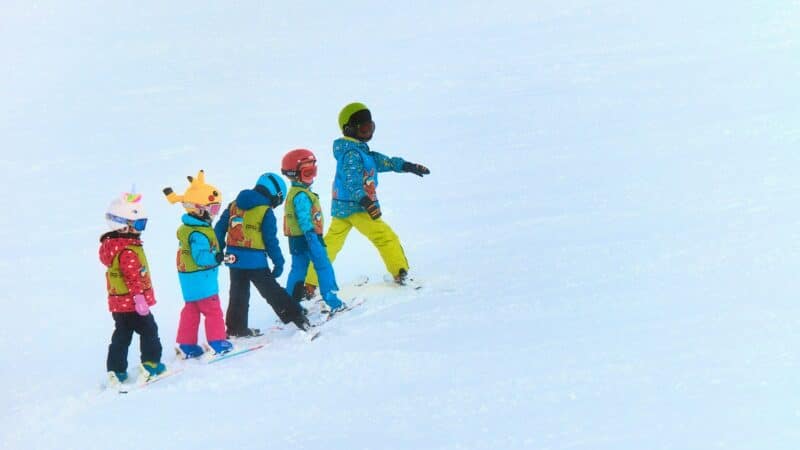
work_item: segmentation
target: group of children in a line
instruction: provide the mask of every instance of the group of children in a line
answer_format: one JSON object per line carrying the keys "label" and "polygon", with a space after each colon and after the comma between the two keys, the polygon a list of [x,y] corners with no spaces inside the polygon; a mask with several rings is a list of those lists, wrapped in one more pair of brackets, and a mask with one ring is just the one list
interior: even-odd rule
{"label": "group of children in a line", "polygon": [[[405,283],[409,266],[398,237],[382,218],[376,191],[379,171],[409,172],[421,176],[431,173],[424,166],[371,151],[367,144],[376,129],[369,109],[361,103],[352,103],[342,108],[338,120],[343,136],[333,142],[333,151],[337,164],[332,193],[332,222],[323,239],[324,222],[319,196],[310,189],[317,174],[316,157],[312,151],[304,149],[291,150],[283,158],[280,172],[292,182],[289,190],[280,175],[269,173],[261,175],[252,189],[242,190],[223,212],[215,226],[211,223],[220,212],[222,196],[217,188],[207,183],[202,169],[195,177],[188,176],[189,186],[181,196],[166,187],[163,192],[170,203],[181,203],[186,212],[177,231],[179,245],[176,261],[184,303],[177,331],[176,350],[182,358],[196,358],[208,351],[221,355],[234,349],[229,339],[261,335],[260,330],[248,326],[250,286],[254,285],[284,324],[292,323],[306,332],[311,326],[299,301],[314,298],[318,286],[323,301],[332,314],[347,307],[337,295],[338,288],[332,263],[353,227],[366,236],[378,250],[387,268],[397,283]],[[140,335],[141,373],[145,380],[165,373],[157,324],[149,308],[156,303],[148,266],[140,238],[147,221],[140,194],[127,193],[113,200],[106,214],[106,220],[111,230],[100,238],[99,258],[107,268],[108,306],[115,323],[107,358],[107,369],[111,383],[121,383],[127,379],[127,355],[134,331]],[[275,280],[283,273],[285,262],[277,236],[277,221],[273,210],[284,203],[283,233],[288,237],[292,262],[285,289]],[[230,269],[230,288],[227,312],[223,318],[218,283],[218,268],[223,262]],[[201,316],[204,320],[208,349],[198,345],[198,333]]]}

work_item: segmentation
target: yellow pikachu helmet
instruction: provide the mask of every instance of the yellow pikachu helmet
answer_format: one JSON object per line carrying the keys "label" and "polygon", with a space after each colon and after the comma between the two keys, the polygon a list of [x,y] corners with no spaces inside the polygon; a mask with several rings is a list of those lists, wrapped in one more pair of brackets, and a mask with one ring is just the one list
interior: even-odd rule
{"label": "yellow pikachu helmet", "polygon": [[218,214],[221,206],[222,196],[215,186],[206,184],[204,171],[200,170],[196,177],[186,176],[190,183],[183,195],[179,195],[174,192],[171,187],[164,188],[163,191],[168,201],[173,204],[180,201],[188,213],[196,215],[208,220],[212,218]]}

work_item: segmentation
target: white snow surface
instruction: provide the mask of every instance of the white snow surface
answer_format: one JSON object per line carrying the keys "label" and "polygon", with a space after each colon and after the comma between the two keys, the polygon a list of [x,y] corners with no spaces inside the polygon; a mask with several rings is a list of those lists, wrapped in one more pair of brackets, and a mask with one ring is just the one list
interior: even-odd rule
{"label": "white snow surface", "polygon": [[[33,449],[795,449],[800,448],[798,268],[800,264],[800,4],[796,0],[659,2],[624,0],[365,2],[130,2],[5,0],[0,6],[0,182],[6,199],[2,218],[0,365],[0,449]],[[351,286],[362,274],[381,281],[385,271],[374,247],[354,231],[334,266],[344,297],[366,296],[366,304],[326,324],[322,336],[309,344],[294,332],[276,333],[266,349],[210,366],[191,366],[181,374],[125,396],[100,391],[113,322],[106,308],[104,270],[96,255],[107,203],[135,182],[151,217],[143,237],[158,301],[154,309],[168,366],[179,366],[172,353],[181,300],[174,262],[181,208],[164,201],[162,187],[186,188],[185,177],[203,168],[228,202],[266,171],[278,172],[282,154],[296,147],[311,148],[321,160],[317,184],[328,223],[337,111],[351,100],[369,104],[378,127],[371,149],[429,166],[431,176],[383,173],[379,192],[385,219],[400,236],[414,275],[426,285],[419,292],[381,285]],[[267,330],[276,316],[253,290],[249,324]],[[222,305],[227,306],[228,272],[220,270]],[[137,338],[130,348],[131,374],[139,358]]]}

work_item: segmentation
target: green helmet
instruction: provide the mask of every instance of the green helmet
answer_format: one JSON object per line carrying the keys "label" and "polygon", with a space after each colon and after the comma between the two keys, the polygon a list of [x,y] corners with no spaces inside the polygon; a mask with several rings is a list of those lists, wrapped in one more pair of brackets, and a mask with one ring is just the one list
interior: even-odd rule
{"label": "green helmet", "polygon": [[343,108],[339,114],[338,118],[338,122],[340,130],[344,131],[345,126],[349,123],[352,115],[360,111],[369,111],[368,107],[361,103],[355,102],[347,105]]}

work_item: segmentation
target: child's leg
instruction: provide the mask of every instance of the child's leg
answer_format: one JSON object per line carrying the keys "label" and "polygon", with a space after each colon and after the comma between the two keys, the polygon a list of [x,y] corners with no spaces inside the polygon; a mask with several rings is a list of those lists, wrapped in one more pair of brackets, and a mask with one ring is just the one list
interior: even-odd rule
{"label": "child's leg", "polygon": [[401,269],[408,270],[409,266],[403,249],[400,242],[399,238],[389,225],[381,219],[372,220],[366,212],[362,212],[351,215],[349,218],[356,229],[368,238],[377,249],[387,269],[392,276],[397,276]]}
{"label": "child's leg", "polygon": [[115,323],[115,327],[108,350],[107,361],[107,370],[117,372],[126,372],[128,363],[127,364],[128,349],[131,342],[134,329],[128,322],[128,316],[136,313],[112,313]]}
{"label": "child's leg", "polygon": [[[331,296],[336,297],[331,293],[339,290],[332,265],[327,256],[320,246],[317,252],[311,251],[310,252],[313,265],[316,269],[319,282],[320,291],[323,298],[330,307],[337,308],[340,306],[338,300],[334,300]],[[336,303],[331,305],[331,300]]]}
{"label": "child's leg", "polygon": [[212,296],[195,302],[200,312],[204,315],[205,321],[205,325],[206,337],[209,342],[226,339],[225,325],[219,297],[216,294]]}
{"label": "child's leg", "polygon": [[[346,218],[342,218],[334,217],[324,239],[329,262],[332,263],[338,253],[342,249],[348,234],[353,226],[350,221],[350,217]],[[318,276],[313,264],[309,268],[305,283],[317,286],[319,285]]]}
{"label": "child's leg", "polygon": [[235,335],[243,334],[247,330],[248,325],[250,287],[250,279],[248,275],[248,271],[239,269],[230,269],[230,280],[229,303],[225,317],[225,323],[227,327],[228,334]]}
{"label": "child's leg", "polygon": [[149,361],[156,362],[161,362],[162,352],[162,346],[158,334],[158,328],[152,312],[146,316],[137,316],[134,322],[135,330],[140,336],[140,342],[141,362]]}
{"label": "child's leg", "polygon": [[176,342],[179,344],[184,344],[197,345],[198,339],[198,332],[200,321],[200,310],[197,304],[198,302],[192,301],[194,302],[186,302],[181,312],[177,334]]}
{"label": "child's leg", "polygon": [[292,253],[291,268],[287,280],[286,290],[289,295],[292,296],[298,282],[302,284],[307,275],[310,259],[306,253],[301,253]]}
{"label": "child's leg", "polygon": [[282,322],[287,323],[297,320],[303,313],[298,303],[293,301],[287,291],[278,284],[274,277],[265,270],[257,270],[252,273],[251,280],[261,295],[273,309]]}

